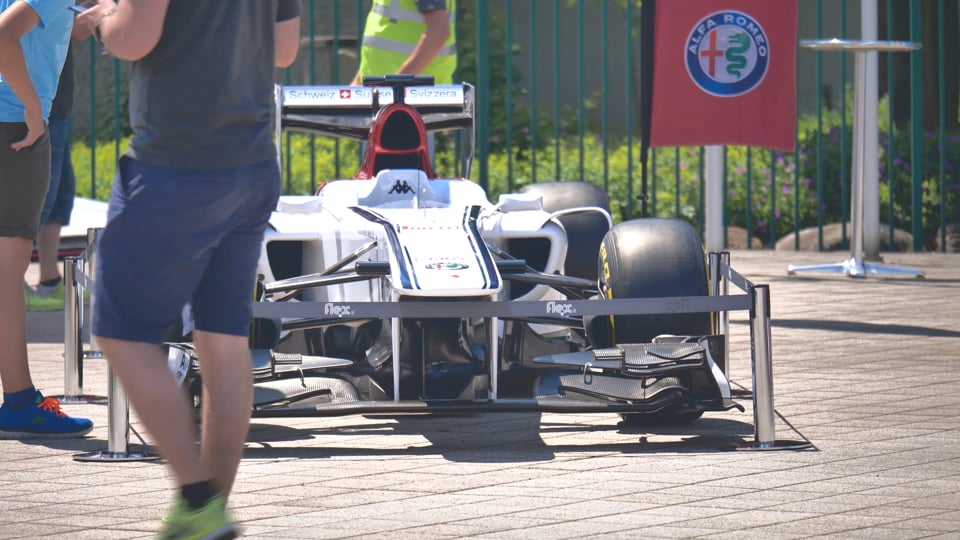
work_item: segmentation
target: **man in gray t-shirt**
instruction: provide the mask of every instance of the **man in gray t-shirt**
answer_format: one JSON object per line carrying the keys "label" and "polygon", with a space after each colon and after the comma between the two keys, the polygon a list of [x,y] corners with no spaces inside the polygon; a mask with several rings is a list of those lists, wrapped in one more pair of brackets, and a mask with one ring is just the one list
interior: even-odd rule
{"label": "man in gray t-shirt", "polygon": [[[108,210],[108,223],[100,238],[92,331],[138,413],[171,468],[181,495],[164,522],[163,537],[232,537],[236,532],[225,509],[246,440],[253,398],[251,362],[248,340],[251,316],[251,295],[264,229],[279,196],[281,180],[272,135],[274,67],[291,65],[299,48],[300,0],[141,0],[98,0],[94,32],[111,55],[133,62],[130,77],[130,117],[134,135],[119,165]],[[163,344],[187,303],[193,307],[193,340],[199,355],[204,387],[201,445],[196,447],[191,406],[169,372]]]}

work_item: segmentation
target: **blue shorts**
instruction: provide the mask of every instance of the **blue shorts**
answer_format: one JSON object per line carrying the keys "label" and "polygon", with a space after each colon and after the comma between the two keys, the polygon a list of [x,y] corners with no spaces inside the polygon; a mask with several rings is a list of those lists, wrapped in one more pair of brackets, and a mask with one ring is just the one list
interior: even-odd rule
{"label": "blue shorts", "polygon": [[69,118],[55,118],[51,117],[48,125],[51,147],[51,171],[50,182],[44,202],[40,221],[41,225],[53,222],[58,222],[63,225],[69,225],[74,204],[76,181],[71,159],[71,144],[70,140],[71,126]]}
{"label": "blue shorts", "polygon": [[125,156],[120,159],[109,204],[108,221],[98,243],[92,328],[95,336],[149,343],[162,343],[179,323],[184,305],[191,302],[196,330],[247,337],[251,319],[251,305],[264,230],[280,194],[281,180],[278,164],[275,159],[239,168],[212,170],[175,169],[148,165]]}

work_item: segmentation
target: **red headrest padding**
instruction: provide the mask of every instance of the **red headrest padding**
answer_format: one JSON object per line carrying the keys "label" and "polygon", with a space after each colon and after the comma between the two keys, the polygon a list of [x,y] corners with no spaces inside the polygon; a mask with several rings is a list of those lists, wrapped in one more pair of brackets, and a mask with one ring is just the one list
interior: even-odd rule
{"label": "red headrest padding", "polygon": [[374,119],[361,166],[354,179],[373,179],[379,171],[386,169],[415,169],[422,170],[428,178],[436,178],[431,165],[427,145],[426,128],[419,114],[411,106],[404,104],[392,104],[381,110]]}

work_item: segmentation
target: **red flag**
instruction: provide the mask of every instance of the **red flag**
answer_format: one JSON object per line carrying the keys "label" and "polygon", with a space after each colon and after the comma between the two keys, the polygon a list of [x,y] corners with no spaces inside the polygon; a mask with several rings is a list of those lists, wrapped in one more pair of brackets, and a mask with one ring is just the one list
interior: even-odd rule
{"label": "red flag", "polygon": [[796,82],[797,0],[671,0],[656,4],[654,23],[654,52],[649,146],[746,145],[793,151],[796,131]]}

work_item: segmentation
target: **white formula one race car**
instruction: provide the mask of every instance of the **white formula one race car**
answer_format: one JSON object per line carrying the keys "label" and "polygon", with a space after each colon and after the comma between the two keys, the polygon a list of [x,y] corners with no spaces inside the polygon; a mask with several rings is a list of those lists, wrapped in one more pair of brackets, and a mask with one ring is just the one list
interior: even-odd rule
{"label": "white formula one race car", "polygon": [[[367,141],[361,165],[354,177],[325,182],[314,196],[284,196],[270,221],[263,245],[251,343],[256,390],[253,416],[329,416],[349,414],[502,411],[604,412],[620,414],[629,421],[685,422],[705,412],[737,408],[724,372],[725,337],[717,334],[709,312],[689,309],[688,298],[709,295],[705,254],[695,229],[674,219],[638,219],[612,226],[605,192],[583,181],[534,184],[492,203],[480,186],[468,179],[474,138],[474,90],[469,84],[434,86],[430,77],[388,76],[365,80],[366,87],[277,87],[277,132],[295,130]],[[427,132],[461,130],[463,177],[441,178],[432,169],[427,147]],[[168,358],[197,403],[202,399],[196,360],[189,344],[173,344]],[[641,299],[686,297],[672,313],[651,313]],[[641,311],[632,313],[626,300],[635,299]],[[622,300],[612,311],[609,298]]]}

